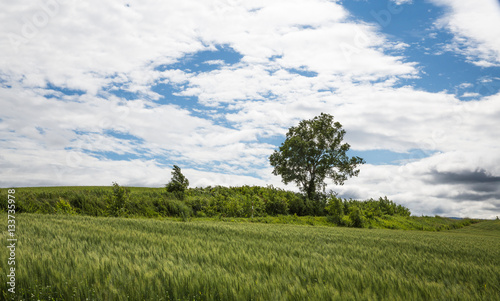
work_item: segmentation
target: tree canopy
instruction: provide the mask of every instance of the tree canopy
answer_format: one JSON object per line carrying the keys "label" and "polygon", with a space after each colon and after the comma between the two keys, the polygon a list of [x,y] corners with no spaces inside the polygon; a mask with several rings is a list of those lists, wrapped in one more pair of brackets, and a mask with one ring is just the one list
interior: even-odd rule
{"label": "tree canopy", "polygon": [[363,159],[357,156],[351,157],[347,156],[347,152],[350,148],[349,143],[342,143],[346,131],[342,129],[342,125],[338,122],[334,122],[334,117],[329,114],[321,113],[321,115],[309,120],[302,120],[298,126],[291,127],[286,135],[286,139],[279,148],[270,157],[270,164],[274,167],[273,174],[281,176],[284,183],[295,182],[308,197],[308,198],[313,199],[319,191],[324,191],[325,185],[325,178],[330,178],[337,185],[343,185],[348,178],[359,175],[358,165],[366,163]]}
{"label": "tree canopy", "polygon": [[172,175],[171,181],[166,185],[166,188],[167,192],[173,193],[177,195],[179,199],[183,199],[184,195],[184,191],[188,188],[189,184],[189,182],[187,178],[182,174],[181,169],[181,168],[176,165],[174,165],[171,173]]}

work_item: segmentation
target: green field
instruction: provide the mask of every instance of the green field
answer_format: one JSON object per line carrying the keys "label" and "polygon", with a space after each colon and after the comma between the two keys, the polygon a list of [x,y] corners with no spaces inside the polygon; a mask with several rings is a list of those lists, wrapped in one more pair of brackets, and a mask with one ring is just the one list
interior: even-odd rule
{"label": "green field", "polygon": [[[19,240],[16,252],[16,300],[500,300],[500,221],[483,221],[460,229],[435,232],[271,224],[241,222],[207,221],[195,219],[187,222],[165,219],[126,218],[17,213],[16,234]],[[3,247],[0,252],[1,281],[0,285],[1,299],[10,300],[12,295],[7,292],[6,277],[8,249]],[[2,242],[7,240],[7,231],[2,230]],[[0,213],[0,219],[6,221],[6,213]]]}

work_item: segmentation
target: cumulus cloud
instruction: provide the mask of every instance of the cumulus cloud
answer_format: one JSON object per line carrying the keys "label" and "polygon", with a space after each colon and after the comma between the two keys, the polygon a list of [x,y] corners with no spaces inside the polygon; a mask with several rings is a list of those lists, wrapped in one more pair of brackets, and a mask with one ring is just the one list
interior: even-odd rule
{"label": "cumulus cloud", "polygon": [[448,10],[445,14],[436,24],[439,27],[445,27],[455,35],[454,42],[451,46],[451,50],[461,53],[467,57],[469,61],[479,66],[485,67],[500,66],[500,42],[497,37],[500,36],[500,29],[497,25],[500,14],[500,4],[497,0],[474,1],[433,0],[432,0],[436,4],[446,7]]}
{"label": "cumulus cloud", "polygon": [[[81,2],[70,0],[48,0],[34,3],[25,1],[12,2],[1,11],[0,44],[3,58],[0,62],[0,148],[1,186],[72,185],[109,185],[113,180],[125,185],[160,186],[168,181],[171,164],[180,164],[193,186],[214,185],[273,185],[283,187],[279,178],[271,175],[268,158],[290,126],[324,112],[331,113],[347,130],[346,138],[354,150],[386,150],[402,154],[398,165],[364,165],[360,176],[340,187],[329,186],[347,197],[366,198],[386,195],[414,209],[415,213],[446,212],[459,216],[471,214],[487,217],[498,207],[498,190],[492,189],[500,175],[500,154],[495,127],[500,117],[500,94],[482,97],[467,91],[462,97],[477,97],[477,101],[463,102],[447,92],[432,93],[400,83],[420,76],[419,65],[403,55],[410,45],[382,33],[376,24],[354,21],[340,3],[327,1],[255,1],[227,0],[199,1]],[[458,49],[476,64],[498,64],[499,53],[494,28],[483,34],[494,4],[478,4],[474,7],[441,0],[439,4],[452,8],[438,23],[456,34]],[[225,52],[239,57],[233,63],[217,57],[193,63],[201,54]],[[471,14],[482,12],[487,16],[473,24]],[[478,182],[463,180],[475,176]],[[162,92],[159,87],[166,87],[170,92]]]}
{"label": "cumulus cloud", "polygon": [[490,166],[490,162],[500,163],[500,157],[497,156],[489,162],[482,156],[472,157],[470,153],[457,152],[453,153],[440,153],[415,161],[401,165],[366,165],[361,167],[360,177],[351,179],[342,187],[329,186],[340,194],[359,199],[365,199],[379,195],[386,195],[390,198],[411,208],[413,214],[433,214],[463,217],[479,216],[492,219],[498,211],[500,192],[498,183],[499,171],[494,174],[487,171]]}

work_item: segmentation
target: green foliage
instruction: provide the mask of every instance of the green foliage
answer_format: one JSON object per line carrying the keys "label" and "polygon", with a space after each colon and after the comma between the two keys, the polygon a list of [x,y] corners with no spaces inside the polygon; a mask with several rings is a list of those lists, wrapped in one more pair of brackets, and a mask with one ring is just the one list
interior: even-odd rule
{"label": "green foliage", "polygon": [[325,178],[331,178],[336,185],[342,185],[348,178],[359,175],[358,165],[363,164],[364,160],[358,157],[348,158],[347,153],[350,148],[349,143],[341,143],[346,132],[342,129],[342,125],[338,122],[334,122],[334,116],[322,112],[321,115],[309,120],[302,120],[297,127],[291,127],[286,135],[286,139],[279,148],[279,151],[275,151],[270,157],[270,164],[274,167],[273,174],[281,176],[284,183],[295,182],[310,200],[315,200],[318,192],[324,191],[325,184],[324,182]]}
{"label": "green foliage", "polygon": [[183,200],[185,191],[188,187],[189,186],[189,182],[187,178],[183,175],[180,168],[176,165],[174,165],[171,174],[172,174],[172,178],[170,182],[166,185],[166,189],[167,193],[171,193],[172,194],[177,198],[181,200]]}
{"label": "green foliage", "polygon": [[[16,203],[18,212],[37,213],[54,213],[60,198],[64,199],[73,209],[77,214],[97,216],[141,216],[150,217],[169,216],[178,217],[183,215],[190,216],[206,216],[245,217],[284,214],[293,214],[304,215],[311,214],[306,209],[302,195],[270,186],[266,187],[247,186],[237,187],[225,187],[219,186],[213,187],[185,189],[183,200],[171,193],[166,193],[160,188],[145,188],[123,187],[114,182],[112,187],[61,187],[39,188],[19,188],[15,191],[19,199]],[[8,206],[4,205],[0,210],[5,211]],[[0,196],[4,193],[0,189]]]}
{"label": "green foliage", "polygon": [[192,209],[183,202],[179,200],[175,199],[156,199],[152,202],[156,208],[156,211],[162,216],[176,216],[180,217],[185,216],[190,216],[193,214]]}
{"label": "green foliage", "polygon": [[265,201],[265,207],[266,213],[270,215],[287,214],[289,211],[289,205],[285,194],[279,192],[279,190],[275,189],[271,185],[270,189],[263,190],[262,197]]}
{"label": "green foliage", "polygon": [[130,190],[126,188],[121,186],[117,183],[113,181],[113,194],[109,201],[108,208],[108,213],[113,216],[127,216],[126,204],[128,200],[129,196]]}
{"label": "green foliage", "polygon": [[196,188],[187,190],[185,200],[188,205],[192,207],[195,214],[198,215],[198,212],[203,212],[203,215],[212,216],[220,215],[224,217],[245,217],[269,215],[303,213],[298,211],[294,211],[294,209],[302,210],[302,208],[296,208],[289,205],[303,199],[299,194],[272,187],[243,186],[239,187],[230,187],[214,186],[216,187]]}
{"label": "green foliage", "polygon": [[[286,219],[281,216],[301,216],[316,215],[313,225],[333,225],[353,227],[354,225],[372,228],[381,228],[436,231],[460,228],[478,221],[469,219],[459,220],[431,217],[409,217],[410,213],[408,209],[389,200],[385,197],[377,200],[372,199],[362,202],[354,200],[343,200],[334,196],[319,198],[315,201],[308,200],[303,195],[272,187],[243,186],[239,187],[211,187],[186,189],[184,201],[167,194],[160,188],[122,187],[115,183],[114,187],[62,187],[20,188],[16,189],[16,212],[39,213],[51,214],[55,212],[96,216],[150,217],[182,217],[217,218],[223,220],[227,218],[248,218],[253,216],[255,221],[261,221],[267,223],[285,223],[308,224],[306,220]],[[0,190],[0,199],[7,199],[4,190]],[[60,198],[69,204],[72,210],[60,203]],[[354,211],[353,206],[358,206],[360,215]],[[5,211],[7,207],[3,206],[1,211]],[[394,215],[387,215],[394,211]],[[324,219],[318,218],[327,215]]]}
{"label": "green foliage", "polygon": [[[166,194],[163,188],[123,187],[115,183],[113,187],[60,187],[16,188],[16,213],[36,213],[53,214],[54,212],[94,216],[146,217],[150,218],[169,217],[184,218],[188,221],[190,217],[207,218],[214,218],[222,220],[254,217],[253,222],[274,223],[293,223],[301,225],[311,224],[318,225],[359,226],[371,228],[383,228],[436,231],[460,228],[478,221],[468,219],[458,220],[435,217],[409,217],[410,213],[408,209],[389,200],[385,197],[377,200],[370,199],[366,201],[343,200],[333,195],[327,197],[319,193],[315,202],[306,198],[301,194],[283,190],[272,186],[264,187],[253,186],[227,187],[222,186],[186,189],[184,200],[180,200],[174,196]],[[0,188],[0,202],[7,199],[6,190]],[[5,212],[7,208],[6,204],[0,208]],[[309,221],[307,216],[316,216]]]}
{"label": "green foliage", "polygon": [[55,208],[56,213],[61,214],[76,214],[76,212],[75,210],[67,201],[60,197],[58,202],[56,203]]}
{"label": "green foliage", "polygon": [[362,211],[356,206],[351,206],[349,209],[349,217],[352,223],[352,226],[355,227],[361,228],[364,226],[366,219],[363,215]]}
{"label": "green foliage", "polygon": [[342,202],[342,199],[335,197],[337,196],[332,196],[329,201],[328,205],[326,209],[329,215],[329,219],[334,223],[338,225],[342,225],[342,219],[344,216],[344,206]]}
{"label": "green foliage", "polygon": [[[16,218],[20,225],[16,233],[24,242],[16,250],[16,261],[22,268],[16,269],[16,294],[13,300],[351,300],[500,300],[500,223],[494,220],[481,222],[462,229],[444,232],[396,231],[373,229],[355,229],[335,227],[312,227],[321,217],[278,216],[255,218],[269,220],[269,224],[204,221],[178,222],[169,220],[117,218],[59,215],[19,214]],[[0,251],[0,270],[8,271],[9,248],[2,247]],[[5,280],[0,285],[0,300],[11,300]],[[273,219],[291,222],[302,218],[305,226],[273,224]],[[1,239],[6,242],[7,232],[3,230]],[[131,199],[133,194],[145,190],[131,189]],[[0,213],[0,220],[6,220],[6,213]],[[390,218],[404,219],[395,215]]]}
{"label": "green foliage", "polygon": [[395,216],[384,215],[384,216],[374,218],[367,220],[367,227],[370,228],[393,229],[410,230],[437,231],[460,229],[479,222],[479,220],[464,218],[466,219],[455,219],[439,217],[431,217],[425,216],[419,217],[413,216],[409,217],[393,215]]}
{"label": "green foliage", "polygon": [[364,227],[367,225],[374,226],[370,221],[378,218],[390,216],[396,216],[409,217],[411,213],[409,209],[403,206],[397,204],[385,197],[381,197],[377,200],[371,199],[364,201],[341,199],[335,196],[330,196],[326,208],[329,220],[334,223],[341,226]]}

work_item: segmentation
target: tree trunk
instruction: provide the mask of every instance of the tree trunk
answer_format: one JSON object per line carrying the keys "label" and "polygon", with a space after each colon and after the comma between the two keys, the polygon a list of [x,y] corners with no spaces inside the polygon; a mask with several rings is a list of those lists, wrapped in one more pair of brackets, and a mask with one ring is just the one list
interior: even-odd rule
{"label": "tree trunk", "polygon": [[306,189],[306,192],[308,199],[313,200],[315,195],[316,190],[314,182],[314,177],[311,177],[311,180],[310,180]]}

